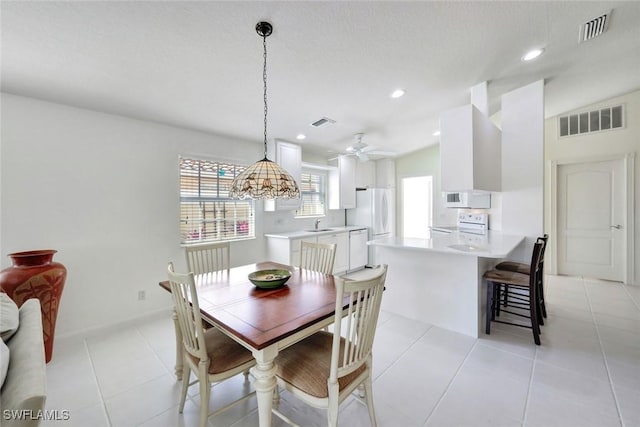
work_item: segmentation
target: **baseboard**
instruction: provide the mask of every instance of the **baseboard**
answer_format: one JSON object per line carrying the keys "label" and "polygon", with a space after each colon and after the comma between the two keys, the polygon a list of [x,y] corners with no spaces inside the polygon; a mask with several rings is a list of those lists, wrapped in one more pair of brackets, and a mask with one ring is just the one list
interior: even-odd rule
{"label": "baseboard", "polygon": [[103,334],[112,330],[120,330],[126,327],[134,326],[142,321],[146,321],[156,319],[166,318],[171,316],[173,311],[171,307],[167,307],[145,313],[141,315],[132,317],[126,319],[89,328],[69,332],[58,334],[56,334],[56,339],[85,338],[95,335]]}

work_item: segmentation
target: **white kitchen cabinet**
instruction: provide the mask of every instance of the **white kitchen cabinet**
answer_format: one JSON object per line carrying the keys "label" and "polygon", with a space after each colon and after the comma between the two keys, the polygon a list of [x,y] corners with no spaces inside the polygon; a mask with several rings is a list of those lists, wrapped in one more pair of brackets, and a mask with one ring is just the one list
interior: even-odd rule
{"label": "white kitchen cabinet", "polygon": [[342,155],[338,157],[338,167],[329,171],[329,209],[344,209],[355,208],[356,204],[356,194],[355,190],[356,186],[356,156]]}
{"label": "white kitchen cabinet", "polygon": [[287,265],[298,266],[300,261],[301,242],[305,241],[313,243],[336,243],[336,252],[334,264],[334,273],[341,273],[347,271],[349,267],[349,231],[340,231],[327,234],[323,233],[318,236],[315,235],[296,238],[267,237],[267,251],[269,260]]}
{"label": "white kitchen cabinet", "polygon": [[[269,146],[276,146],[268,152],[270,159],[274,161],[288,172],[289,172],[299,186],[300,184],[302,168],[301,146],[283,141],[277,140]],[[264,200],[264,211],[297,210],[301,204],[301,198],[297,199],[286,199]]]}
{"label": "white kitchen cabinet", "polygon": [[367,161],[365,162],[356,162],[356,182],[355,184],[356,188],[376,188],[376,161]]}
{"label": "white kitchen cabinet", "polygon": [[306,242],[317,243],[317,237],[313,236],[314,237],[309,237],[298,239],[292,239],[290,242],[289,263],[286,264],[290,265],[299,266],[300,264],[301,244],[304,240]]}
{"label": "white kitchen cabinet", "polygon": [[343,232],[339,233],[318,236],[318,243],[329,244],[336,243],[336,248],[333,272],[335,274],[347,271],[349,267],[349,232]]}
{"label": "white kitchen cabinet", "polygon": [[376,188],[395,188],[395,161],[392,159],[381,159],[376,161]]}
{"label": "white kitchen cabinet", "polygon": [[473,105],[468,105],[444,112],[440,118],[440,128],[441,190],[447,192],[482,191],[501,191],[501,132],[490,120]]}
{"label": "white kitchen cabinet", "polygon": [[268,260],[292,266],[298,266],[300,261],[300,256],[301,242],[306,241],[316,243],[318,238],[314,236],[294,239],[278,238],[271,237],[267,238],[267,244]]}

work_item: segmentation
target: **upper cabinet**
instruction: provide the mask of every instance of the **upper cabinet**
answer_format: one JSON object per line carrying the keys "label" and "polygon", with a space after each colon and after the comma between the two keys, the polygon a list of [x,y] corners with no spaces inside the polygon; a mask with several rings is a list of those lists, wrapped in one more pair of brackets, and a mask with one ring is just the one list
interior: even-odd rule
{"label": "upper cabinet", "polygon": [[348,155],[340,155],[337,160],[338,162],[337,168],[329,171],[329,209],[346,209],[355,208],[356,204],[356,157]]}
{"label": "upper cabinet", "polygon": [[442,113],[440,120],[441,185],[442,191],[501,191],[501,132],[490,120],[487,116],[471,104]]}
{"label": "upper cabinet", "polygon": [[395,188],[395,160],[386,158],[388,159],[381,159],[376,161],[376,188]]}
{"label": "upper cabinet", "polygon": [[[300,185],[302,170],[302,165],[301,146],[283,141],[276,140],[275,144],[271,144],[270,147],[275,145],[275,148],[268,151],[269,158],[274,161],[292,175],[297,184]],[[264,211],[289,210],[295,210],[299,208],[301,204],[301,198],[297,199],[286,199],[264,200]]]}
{"label": "upper cabinet", "polygon": [[376,161],[367,161],[365,162],[356,162],[356,188],[374,188],[376,185]]}

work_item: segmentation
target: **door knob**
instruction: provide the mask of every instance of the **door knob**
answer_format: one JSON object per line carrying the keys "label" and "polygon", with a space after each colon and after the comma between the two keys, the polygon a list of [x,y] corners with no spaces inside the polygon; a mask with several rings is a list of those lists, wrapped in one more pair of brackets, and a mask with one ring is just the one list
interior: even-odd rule
{"label": "door knob", "polygon": [[621,229],[622,227],[622,226],[618,224],[619,225],[611,225],[610,228]]}

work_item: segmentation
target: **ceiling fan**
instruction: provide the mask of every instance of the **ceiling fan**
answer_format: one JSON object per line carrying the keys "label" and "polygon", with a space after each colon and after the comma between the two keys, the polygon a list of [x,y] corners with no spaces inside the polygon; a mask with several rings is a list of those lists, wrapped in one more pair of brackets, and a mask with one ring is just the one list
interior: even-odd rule
{"label": "ceiling fan", "polygon": [[364,135],[363,133],[359,133],[354,135],[355,141],[353,144],[346,148],[347,155],[353,155],[357,157],[361,162],[365,162],[369,160],[369,154],[376,156],[395,156],[397,153],[385,151],[375,150],[367,144],[362,142],[362,139]]}

